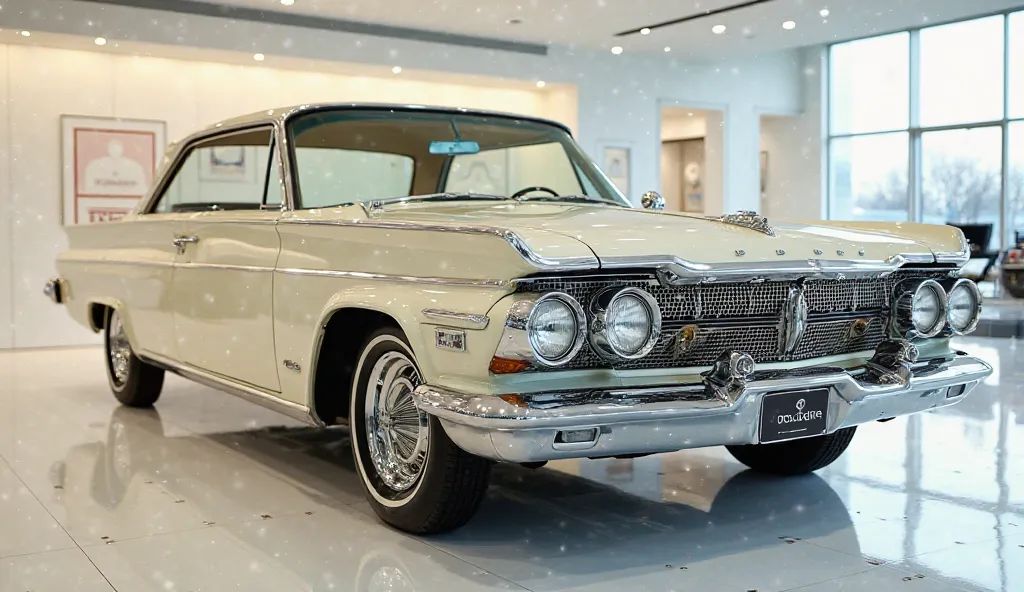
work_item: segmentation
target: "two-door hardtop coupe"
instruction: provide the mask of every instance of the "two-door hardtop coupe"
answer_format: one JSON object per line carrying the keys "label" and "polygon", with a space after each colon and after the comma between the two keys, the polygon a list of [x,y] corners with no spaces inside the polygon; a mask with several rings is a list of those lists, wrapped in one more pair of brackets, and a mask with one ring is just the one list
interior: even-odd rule
{"label": "two-door hardtop coupe", "polygon": [[951,347],[949,338],[974,330],[982,305],[977,285],[957,276],[969,253],[962,232],[949,226],[856,222],[774,223],[750,212],[714,217],[661,212],[661,196],[645,194],[642,209],[632,207],[559,124],[537,119],[459,109],[370,105],[314,105],[268,111],[218,124],[173,146],[150,195],[123,221],[68,228],[70,248],[57,259],[58,274],[45,291],[78,321],[105,335],[107,375],[116,398],[125,405],[150,406],[159,396],[167,370],[320,426],[349,425],[358,475],[371,505],[384,521],[407,531],[432,534],[467,522],[484,498],[492,461],[538,466],[553,459],[627,457],[721,444],[752,469],[779,474],[805,473],[827,466],[848,447],[857,425],[955,404],[992,371],[986,363]]}

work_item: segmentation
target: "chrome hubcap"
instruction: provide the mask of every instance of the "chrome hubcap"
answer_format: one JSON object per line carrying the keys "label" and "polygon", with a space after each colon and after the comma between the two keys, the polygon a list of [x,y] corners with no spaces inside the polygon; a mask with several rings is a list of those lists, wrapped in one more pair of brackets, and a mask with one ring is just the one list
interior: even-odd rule
{"label": "chrome hubcap", "polygon": [[407,491],[415,485],[423,469],[428,450],[429,432],[428,416],[417,408],[413,396],[413,390],[419,385],[421,380],[417,370],[409,358],[398,352],[388,352],[377,361],[370,376],[364,411],[364,416],[368,448],[373,465],[383,482],[391,489],[398,492]]}
{"label": "chrome hubcap", "polygon": [[113,312],[110,319],[109,336],[109,352],[111,368],[114,380],[117,385],[124,385],[128,378],[131,349],[123,324],[117,312]]}

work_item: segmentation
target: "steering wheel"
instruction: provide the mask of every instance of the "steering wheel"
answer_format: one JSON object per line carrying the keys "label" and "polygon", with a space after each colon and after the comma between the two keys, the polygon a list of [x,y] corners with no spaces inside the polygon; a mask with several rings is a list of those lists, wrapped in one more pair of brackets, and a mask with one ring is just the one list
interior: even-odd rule
{"label": "steering wheel", "polygon": [[543,186],[531,186],[518,191],[511,196],[512,199],[518,199],[524,196],[529,193],[536,191],[541,191],[549,193],[555,197],[559,197],[558,193],[551,189]]}

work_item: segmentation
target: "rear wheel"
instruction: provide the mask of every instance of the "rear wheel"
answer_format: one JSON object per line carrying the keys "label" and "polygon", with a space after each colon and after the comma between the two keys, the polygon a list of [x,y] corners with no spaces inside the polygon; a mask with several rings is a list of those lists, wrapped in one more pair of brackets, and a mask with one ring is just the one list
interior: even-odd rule
{"label": "rear wheel", "polygon": [[794,475],[812,472],[824,468],[839,458],[850,444],[857,428],[855,426],[838,430],[830,434],[782,442],[766,444],[727,446],[727,450],[739,461],[754,470],[766,473],[781,475]]}
{"label": "rear wheel", "polygon": [[373,333],[363,347],[356,367],[349,413],[355,463],[366,496],[371,506],[382,520],[398,529],[417,534],[434,534],[458,528],[470,520],[482,502],[488,486],[491,462],[463,451],[450,440],[438,420],[417,408],[412,391],[422,382],[413,354],[400,330],[388,327]]}
{"label": "rear wheel", "polygon": [[114,395],[120,403],[134,407],[148,407],[153,405],[161,394],[164,377],[164,370],[143,362],[133,352],[120,314],[115,309],[108,309],[105,325],[106,366],[109,385]]}

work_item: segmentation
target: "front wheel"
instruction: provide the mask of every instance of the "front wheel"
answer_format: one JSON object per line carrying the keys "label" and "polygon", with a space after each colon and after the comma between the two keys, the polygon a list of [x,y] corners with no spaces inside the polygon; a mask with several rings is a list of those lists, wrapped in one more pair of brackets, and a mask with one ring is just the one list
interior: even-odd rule
{"label": "front wheel", "polygon": [[120,403],[133,407],[151,407],[161,395],[164,378],[164,370],[146,363],[137,357],[132,350],[122,319],[118,311],[111,308],[107,313],[105,327],[106,366],[109,385],[114,395]]}
{"label": "front wheel", "polygon": [[421,382],[419,371],[404,335],[397,328],[384,328],[371,335],[361,351],[352,386],[349,417],[355,462],[365,494],[372,508],[383,521],[399,529],[416,534],[434,534],[455,529],[469,521],[481,504],[488,486],[491,462],[463,451],[452,442],[437,419],[416,408],[413,391]]}
{"label": "front wheel", "polygon": [[856,430],[856,426],[837,430],[831,434],[775,443],[751,445],[735,445],[726,447],[734,458],[754,470],[766,473],[781,475],[796,475],[816,471],[829,465],[841,456],[851,442]]}

